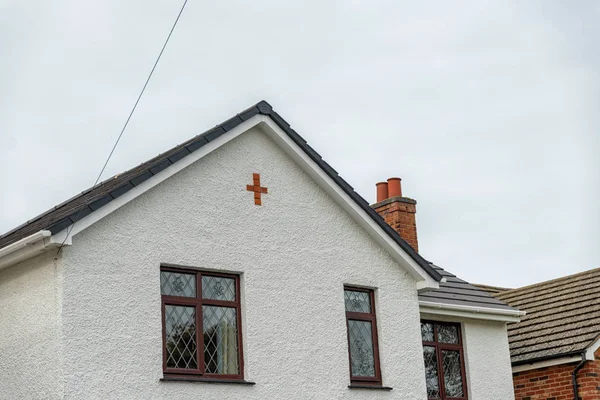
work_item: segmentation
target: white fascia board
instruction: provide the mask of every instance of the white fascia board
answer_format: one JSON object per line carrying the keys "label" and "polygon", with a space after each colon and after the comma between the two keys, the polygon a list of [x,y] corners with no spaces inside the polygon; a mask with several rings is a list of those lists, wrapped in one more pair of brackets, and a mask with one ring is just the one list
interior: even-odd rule
{"label": "white fascia board", "polygon": [[536,362],[514,366],[512,368],[512,372],[514,373],[548,367],[557,365],[566,364],[577,362],[582,360],[581,356],[571,356],[567,357],[561,357],[553,359]]}
{"label": "white fascia board", "polygon": [[434,279],[405,252],[372,218],[320,168],[270,117],[262,116],[264,123],[259,127],[289,156],[339,205],[382,247],[390,254],[393,259],[397,262],[415,279],[418,290],[439,288],[439,283]]}
{"label": "white fascia board", "polygon": [[107,204],[88,215],[75,223],[73,228],[69,233],[70,226],[57,233],[52,236],[53,241],[61,242],[65,241],[65,245],[71,245],[73,236],[82,231],[101,219],[123,206],[142,194],[151,189],[180,171],[237,137],[241,134],[257,125],[261,122],[261,115],[256,115],[205,145],[192,153],[166,168]]}
{"label": "white fascia board", "polygon": [[416,280],[418,290],[439,288],[439,283],[434,279],[423,269],[362,209],[277,125],[270,117],[259,114],[242,123],[204,146],[158,173],[114,200],[78,221],[70,232],[68,227],[52,236],[52,241],[71,245],[73,236],[87,228],[91,225],[190,165],[257,125],[287,154],[361,226]]}
{"label": "white fascia board", "polygon": [[425,314],[452,316],[475,319],[510,322],[520,322],[520,317],[525,315],[525,311],[515,310],[508,310],[485,307],[472,306],[448,304],[425,301],[419,301],[419,305],[420,313]]}
{"label": "white fascia board", "polygon": [[600,347],[600,337],[599,337],[594,341],[592,342],[590,346],[586,349],[586,360],[594,360],[595,358],[594,354]]}
{"label": "white fascia board", "polygon": [[51,238],[51,232],[46,230],[42,230],[0,249],[0,270],[11,266],[27,259],[35,256],[45,251],[47,247],[53,245]]}

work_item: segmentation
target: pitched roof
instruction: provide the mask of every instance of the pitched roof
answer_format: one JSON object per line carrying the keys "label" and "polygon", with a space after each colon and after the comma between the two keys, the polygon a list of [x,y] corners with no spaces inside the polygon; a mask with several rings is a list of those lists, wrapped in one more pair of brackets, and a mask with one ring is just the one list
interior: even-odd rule
{"label": "pitched roof", "polygon": [[440,281],[442,276],[392,229],[348,183],[313,149],[308,144],[266,101],[262,101],[208,131],[193,138],[141,164],[134,168],[110,178],[43,213],[12,230],[0,236],[0,249],[41,230],[47,230],[54,234],[59,232],[98,209],[104,206],[156,174],[229,131],[245,121],[259,114],[269,116],[314,162],[358,205],[427,273],[436,281]]}
{"label": "pitched roof", "polygon": [[495,286],[479,284],[471,284],[475,287],[486,292],[487,293],[491,295],[496,295],[506,291],[511,290],[510,288],[506,288]]}
{"label": "pitched roof", "polygon": [[517,365],[547,359],[580,354],[600,337],[600,268],[520,288],[509,290],[498,294],[497,298],[528,313],[519,322],[508,324],[508,330],[512,364]]}
{"label": "pitched roof", "polygon": [[447,282],[440,282],[438,289],[423,292],[419,294],[419,300],[423,301],[463,306],[492,308],[502,310],[516,310],[495,298],[485,291],[474,286],[432,263],[429,264],[445,278]]}

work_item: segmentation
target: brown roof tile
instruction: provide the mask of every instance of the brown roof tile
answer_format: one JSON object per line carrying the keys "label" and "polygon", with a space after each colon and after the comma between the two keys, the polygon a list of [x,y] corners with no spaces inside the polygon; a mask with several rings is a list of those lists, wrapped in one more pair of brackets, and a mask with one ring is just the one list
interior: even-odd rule
{"label": "brown roof tile", "polygon": [[491,295],[496,295],[503,292],[507,291],[512,289],[500,287],[487,285],[479,284],[472,284],[473,286],[478,288],[478,289],[482,290]]}
{"label": "brown roof tile", "polygon": [[508,327],[512,365],[527,363],[539,360],[581,353],[600,336],[600,268],[592,270],[520,288],[508,290],[495,294],[497,298],[516,308],[528,312],[519,323],[510,323]]}

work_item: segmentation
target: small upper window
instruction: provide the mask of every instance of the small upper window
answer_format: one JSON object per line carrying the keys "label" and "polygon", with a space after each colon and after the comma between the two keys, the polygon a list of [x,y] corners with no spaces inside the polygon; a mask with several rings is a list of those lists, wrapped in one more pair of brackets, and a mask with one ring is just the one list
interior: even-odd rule
{"label": "small upper window", "polygon": [[372,290],[357,288],[346,287],[344,291],[344,296],[346,313],[351,382],[356,383],[381,385],[381,377],[379,363],[376,320],[374,298]]}
{"label": "small upper window", "polygon": [[421,328],[425,369],[425,374],[428,399],[433,400],[467,400],[467,395],[463,354],[460,325],[456,324],[428,321],[421,321]]}
{"label": "small upper window", "polygon": [[235,275],[203,272],[163,267],[160,274],[163,323],[163,372],[170,376],[183,375],[187,376],[194,375],[216,378],[242,379],[241,324],[239,294],[239,277]]}

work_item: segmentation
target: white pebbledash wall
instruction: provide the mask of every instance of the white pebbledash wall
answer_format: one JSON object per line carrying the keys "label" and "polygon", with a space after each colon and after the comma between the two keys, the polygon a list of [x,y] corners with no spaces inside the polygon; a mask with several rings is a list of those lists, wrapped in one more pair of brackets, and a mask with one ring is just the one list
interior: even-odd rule
{"label": "white pebbledash wall", "polygon": [[[355,399],[395,398],[422,400],[426,399],[419,322],[419,314],[415,282],[383,251],[286,155],[258,129],[254,128],[169,179],[74,237],[73,245],[64,252],[64,301],[66,398],[139,399]],[[213,270],[241,273],[245,378],[257,385],[162,382],[162,354],[159,269],[161,262]],[[377,288],[377,311],[383,384],[394,388],[391,392],[349,389],[349,369],[343,289],[345,283]],[[261,174],[261,185],[268,187],[262,206],[254,206],[253,193],[245,191],[255,172]]]}
{"label": "white pebbledash wall", "polygon": [[[73,245],[64,248],[62,260],[55,262],[52,254],[0,271],[1,365],[0,398],[5,398],[88,399],[379,399],[426,400],[417,296],[414,280],[260,130],[255,127],[73,237]],[[245,379],[257,385],[163,382],[159,270],[161,263],[241,274]],[[344,283],[375,288],[383,385],[393,387],[392,392],[349,389],[349,368],[343,292]],[[512,399],[512,384],[504,324],[468,321],[463,325],[471,400]],[[263,198],[263,206],[254,206],[253,194],[245,190],[255,172],[261,174],[261,184],[270,190]]]}
{"label": "white pebbledash wall", "polygon": [[63,384],[60,313],[61,305],[61,271],[60,260],[53,260],[57,252],[51,252],[28,260],[4,270],[0,270],[0,399],[55,399],[62,398]]}
{"label": "white pebbledash wall", "polygon": [[466,370],[470,391],[470,399],[476,400],[495,399],[503,399],[510,400],[514,399],[514,392],[508,338],[505,323],[500,322],[476,320],[463,320],[463,329],[466,357]]}

